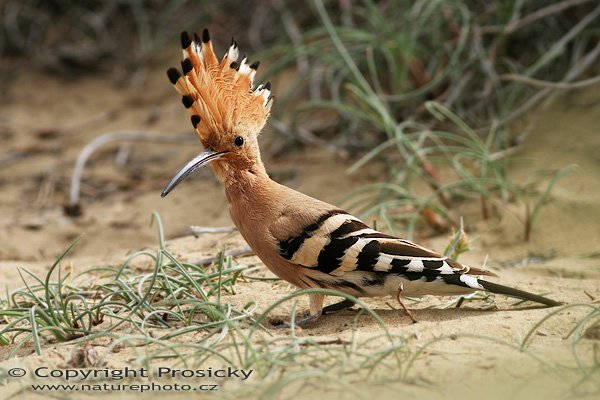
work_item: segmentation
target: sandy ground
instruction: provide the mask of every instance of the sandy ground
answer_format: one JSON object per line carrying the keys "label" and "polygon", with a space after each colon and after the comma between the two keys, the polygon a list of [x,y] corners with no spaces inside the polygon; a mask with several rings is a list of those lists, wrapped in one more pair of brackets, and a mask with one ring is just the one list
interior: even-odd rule
{"label": "sandy ground", "polygon": [[[214,254],[215,249],[245,245],[238,234],[189,236],[188,225],[231,226],[222,189],[208,173],[200,173],[163,200],[158,194],[175,170],[200,150],[199,146],[134,144],[126,166],[115,165],[116,145],[103,147],[90,159],[82,187],[82,216],[74,219],[64,214],[74,160],[83,146],[102,133],[127,130],[147,130],[167,134],[191,132],[186,116],[161,69],[149,75],[150,86],[121,88],[99,79],[64,81],[41,76],[21,76],[5,96],[0,107],[0,189],[0,283],[9,290],[22,286],[16,267],[23,267],[36,274],[43,274],[74,237],[85,234],[68,259],[76,270],[104,264],[118,264],[136,249],[156,247],[156,230],[149,226],[152,209],[161,213],[170,250],[182,259],[192,260]],[[600,132],[600,87],[566,94],[545,111],[510,169],[510,177],[520,184],[531,183],[542,192],[552,172],[573,163],[578,168],[558,182],[549,201],[535,222],[530,243],[523,242],[522,204],[497,205],[493,218],[482,222],[476,206],[465,207],[464,216],[473,249],[460,260],[478,266],[487,259],[487,266],[500,275],[499,282],[550,296],[567,303],[590,303],[590,297],[600,299],[600,266],[598,244],[600,237]],[[537,322],[554,311],[550,309],[513,307],[513,300],[497,296],[494,310],[483,310],[483,302],[474,302],[460,308],[441,309],[451,299],[429,298],[410,305],[419,323],[413,324],[400,312],[389,307],[384,299],[368,300],[394,334],[404,335],[413,351],[424,348],[401,383],[397,371],[388,371],[390,382],[373,387],[366,381],[354,382],[353,387],[329,393],[331,398],[348,398],[350,392],[358,397],[396,398],[401,395],[431,398],[549,399],[568,398],[599,398],[600,388],[594,378],[582,381],[568,333],[589,310],[575,307],[548,320],[533,336],[525,354],[506,344],[517,346]],[[268,169],[276,179],[329,202],[338,203],[346,193],[378,177],[379,167],[371,166],[355,177],[343,173],[352,160],[339,160],[321,149],[292,154],[268,163]],[[382,331],[378,324],[365,314],[358,317],[355,330],[351,328],[357,309],[326,316],[314,327],[297,331],[297,335],[347,340],[354,334],[363,340]],[[6,359],[9,348],[0,348],[1,367],[64,366],[75,346],[68,344],[46,344],[43,357],[36,356],[32,348],[26,348],[18,358]],[[227,299],[237,306],[252,298],[262,310],[293,289],[285,283],[239,282],[238,294]],[[577,346],[583,365],[589,365],[591,357],[598,357],[598,337],[591,330]],[[2,390],[4,398],[39,398],[33,394],[20,391],[25,382],[12,379]],[[126,350],[110,355],[107,367],[130,365],[133,354]],[[449,237],[417,237],[422,244],[441,251]],[[299,397],[321,396],[320,387],[306,386]],[[274,313],[284,318],[291,307],[286,304]],[[261,264],[253,257],[242,259],[247,263]],[[113,398],[130,398],[124,393],[107,396]],[[147,396],[176,397],[156,392]],[[272,332],[276,335],[290,335],[286,330]],[[107,343],[97,343],[100,353]],[[304,298],[298,306],[307,306]]]}

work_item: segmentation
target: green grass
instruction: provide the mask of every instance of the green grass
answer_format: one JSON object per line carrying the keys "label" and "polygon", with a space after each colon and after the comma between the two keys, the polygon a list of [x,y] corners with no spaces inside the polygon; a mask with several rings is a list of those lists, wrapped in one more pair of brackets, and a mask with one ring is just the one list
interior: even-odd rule
{"label": "green grass", "polygon": [[[519,76],[544,81],[573,82],[588,73],[598,73],[592,66],[600,56],[594,37],[598,31],[593,17],[600,15],[600,7],[589,2],[550,4],[542,1],[523,2],[515,1],[483,3],[467,1],[355,1],[339,12],[331,2],[312,0],[309,4],[319,23],[313,26],[305,26],[300,35],[292,37],[294,44],[277,46],[269,53],[279,56],[268,73],[276,73],[292,63],[305,65],[277,102],[283,113],[275,116],[302,129],[308,119],[314,133],[327,137],[329,142],[347,148],[359,159],[348,171],[356,173],[370,162],[377,161],[386,164],[386,175],[382,181],[362,188],[351,195],[347,204],[367,219],[378,215],[390,230],[402,228],[410,238],[423,223],[441,232],[456,228],[464,199],[480,202],[482,219],[493,218],[494,204],[516,201],[523,205],[524,240],[529,240],[537,214],[556,182],[570,167],[557,172],[542,194],[531,192],[512,181],[507,171],[522,140],[511,123],[553,94],[552,90],[533,87],[509,77]],[[338,117],[324,117],[320,126],[314,116],[327,109]],[[300,24],[287,12],[288,24]],[[309,101],[297,102],[300,95],[312,97]],[[523,49],[524,44],[533,42],[537,45]]]}
{"label": "green grass", "polygon": [[[268,52],[278,56],[269,73],[278,72],[288,64],[302,60],[309,65],[289,88],[289,100],[295,103],[299,92],[309,93],[312,100],[299,108],[282,107],[291,111],[289,118],[301,123],[304,116],[324,107],[334,109],[342,117],[334,127],[335,135],[358,137],[358,143],[370,148],[380,140],[394,138],[397,124],[405,121],[432,122],[423,105],[426,101],[434,101],[452,110],[478,129],[504,123],[536,90],[520,82],[504,79],[507,74],[517,74],[541,80],[573,81],[585,73],[577,68],[577,63],[589,56],[595,60],[599,56],[593,51],[598,30],[592,17],[600,13],[600,8],[588,1],[557,9],[542,1],[519,2],[514,0],[487,4],[465,0],[451,2],[422,0],[418,1],[403,0],[374,2],[369,0],[354,2],[343,10],[338,10],[332,2],[313,0],[308,4],[318,20],[312,25],[304,25],[294,45],[284,43]],[[281,17],[298,26],[302,24],[288,13]],[[587,59],[583,69],[593,73],[593,61]],[[496,138],[508,145],[509,137]],[[536,46],[527,46],[529,40],[535,40]],[[298,112],[307,107],[307,113]]]}
{"label": "green grass", "polygon": [[[256,267],[237,263],[222,252],[212,266],[199,266],[180,261],[166,249],[160,218],[154,213],[158,234],[158,250],[134,253],[120,266],[95,267],[74,276],[70,268],[62,265],[76,241],[57,259],[42,280],[22,269],[24,287],[8,293],[0,310],[0,345],[10,348],[8,357],[25,356],[32,352],[43,355],[46,347],[61,343],[77,345],[109,341],[100,357],[99,367],[111,359],[112,351],[124,347],[132,357],[127,364],[132,366],[174,365],[189,368],[224,365],[253,370],[257,379],[240,385],[231,384],[220,394],[236,397],[244,394],[254,398],[272,398],[293,397],[308,387],[320,387],[342,394],[358,382],[389,383],[411,390],[436,390],[434,386],[419,381],[420,370],[415,366],[447,340],[483,341],[506,347],[507,351],[523,354],[554,373],[564,370],[576,374],[585,385],[594,387],[600,368],[597,346],[592,346],[594,357],[588,357],[588,329],[600,323],[600,308],[594,304],[573,304],[552,310],[520,340],[506,341],[492,337],[464,334],[447,335],[422,342],[389,325],[364,302],[336,291],[316,289],[296,291],[261,309],[253,300],[241,307],[236,305],[236,287],[242,282],[256,282]],[[297,312],[296,299],[313,292],[356,300],[361,310],[353,316],[348,316],[347,332],[314,337],[298,330],[292,317],[290,330],[273,330],[265,323],[277,308],[285,303],[291,304],[292,316]],[[537,354],[536,332],[555,318],[575,309],[589,311],[569,329],[565,340],[571,340],[573,358],[558,365]],[[466,301],[477,308],[493,307],[493,296],[476,294],[441,307],[458,307]],[[447,253],[456,256],[469,249],[464,231],[458,230],[448,246]],[[380,332],[365,335],[360,333],[365,320],[367,315]],[[132,266],[141,259],[148,261],[148,267]]]}
{"label": "green grass", "polygon": [[[216,362],[241,368],[252,368],[265,379],[289,369],[298,371],[291,373],[281,382],[273,382],[265,388],[265,395],[282,390],[299,378],[320,379],[335,369],[343,373],[368,375],[381,366],[400,368],[404,355],[399,351],[390,351],[390,347],[401,349],[407,343],[403,337],[390,334],[381,318],[363,302],[336,291],[314,289],[294,292],[260,311],[252,300],[239,309],[226,301],[235,294],[235,287],[239,280],[256,281],[255,268],[235,263],[222,252],[213,266],[209,268],[179,261],[166,249],[160,218],[154,214],[157,226],[159,247],[156,252],[144,251],[133,254],[119,267],[94,267],[75,276],[64,272],[60,265],[76,243],[72,243],[50,268],[43,280],[23,270],[24,288],[12,291],[3,302],[0,317],[5,323],[0,326],[0,343],[11,348],[8,357],[27,354],[31,350],[42,356],[46,346],[53,343],[83,343],[105,338],[111,338],[105,357],[110,357],[112,349],[124,346],[133,351],[135,363],[145,366],[167,359],[190,367]],[[293,318],[290,335],[276,337],[262,324],[278,306],[315,291],[354,299],[364,310],[354,318],[365,313],[381,326],[381,334],[362,342],[357,339],[330,343],[307,337],[297,336]],[[130,266],[140,259],[148,260],[153,266],[145,274]],[[379,339],[386,340],[385,353],[378,350],[370,353],[370,343]],[[306,362],[320,365],[307,372],[302,369]]]}
{"label": "green grass", "polygon": [[[41,354],[41,342],[51,339],[58,342],[111,333],[124,325],[129,329],[145,336],[150,328],[170,328],[164,339],[194,331],[203,333],[203,340],[207,341],[218,335],[226,323],[247,320],[254,305],[249,304],[239,311],[221,302],[221,291],[231,291],[244,266],[232,265],[231,259],[220,255],[217,271],[207,271],[201,266],[180,262],[164,248],[164,239],[160,221],[155,213],[159,234],[159,250],[155,253],[144,251],[135,253],[120,267],[95,267],[74,277],[69,274],[63,275],[60,263],[76,243],[71,244],[50,268],[43,281],[26,271],[21,272],[25,287],[11,293],[7,298],[2,315],[12,320],[0,332],[0,336],[6,343],[8,335],[13,335],[11,341],[14,345],[11,356],[29,342],[33,342],[36,351]],[[146,258],[154,264],[151,272],[144,274],[135,273],[129,266],[133,261]],[[70,285],[69,280],[84,282],[78,286]],[[27,282],[33,280],[34,284]]]}

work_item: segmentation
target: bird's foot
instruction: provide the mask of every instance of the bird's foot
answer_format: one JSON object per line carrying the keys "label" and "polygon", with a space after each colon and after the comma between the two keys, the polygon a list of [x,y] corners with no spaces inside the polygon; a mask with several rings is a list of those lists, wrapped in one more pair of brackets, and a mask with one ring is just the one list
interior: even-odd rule
{"label": "bird's foot", "polygon": [[[315,323],[319,319],[323,312],[320,312],[316,314],[310,314],[306,317],[294,320],[294,325],[301,328],[305,328]],[[280,321],[271,321],[273,329],[278,329],[291,328],[291,324],[288,322],[278,320]]]}
{"label": "bird's foot", "polygon": [[354,301],[347,299],[342,300],[342,301],[326,306],[322,309],[322,314],[324,315],[349,308],[355,305]]}
{"label": "bird's foot", "polygon": [[[309,296],[309,315],[306,317],[298,319],[294,317],[294,326],[297,326],[303,328],[307,327],[317,321],[323,313],[323,302],[325,295],[318,293],[310,293]],[[272,323],[275,329],[290,328],[292,324],[282,321],[278,321],[278,323]]]}
{"label": "bird's foot", "polygon": [[400,305],[403,309],[405,313],[411,320],[413,324],[418,322],[417,321],[414,317],[410,311],[404,304],[401,300],[401,294],[403,290],[403,286],[404,285],[400,284],[396,297],[397,300]]}
{"label": "bird's foot", "polygon": [[[322,315],[324,315],[349,308],[356,304],[351,300],[345,299],[345,300],[323,307],[322,311],[318,313],[310,315],[304,318],[296,319],[294,325],[303,328],[313,324]],[[271,323],[274,329],[278,329],[289,328],[291,327],[290,323],[280,320],[272,320]]]}

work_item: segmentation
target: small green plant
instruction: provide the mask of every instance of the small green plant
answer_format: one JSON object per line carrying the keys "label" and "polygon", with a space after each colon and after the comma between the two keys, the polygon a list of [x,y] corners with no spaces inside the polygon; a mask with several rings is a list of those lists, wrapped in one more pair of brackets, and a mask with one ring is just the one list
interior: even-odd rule
{"label": "small green plant", "polygon": [[[497,126],[484,139],[473,130],[464,120],[447,108],[437,102],[428,102],[424,105],[440,122],[451,123],[448,130],[431,130],[424,126],[419,126],[416,134],[424,138],[421,142],[429,142],[426,152],[427,158],[433,165],[451,167],[451,172],[445,182],[440,179],[430,183],[431,192],[427,195],[416,195],[413,182],[407,187],[408,181],[396,179],[398,175],[407,176],[397,167],[390,167],[391,173],[386,183],[369,184],[349,194],[344,201],[352,208],[356,209],[365,216],[377,215],[387,224],[387,228],[393,231],[394,225],[400,223],[405,226],[409,237],[411,237],[418,222],[422,220],[435,229],[443,232],[459,225],[458,218],[453,216],[461,201],[466,199],[479,200],[482,218],[489,219],[491,215],[490,204],[499,201],[503,203],[514,201],[524,204],[525,213],[522,219],[524,228],[524,240],[529,241],[531,234],[531,228],[540,209],[547,201],[553,188],[559,179],[574,169],[573,165],[565,167],[554,173],[543,193],[539,195],[530,187],[518,185],[510,180],[507,175],[507,167],[514,158],[502,148]],[[386,146],[380,146],[365,156],[365,160],[371,159]],[[356,165],[361,166],[365,161],[361,159]],[[426,176],[422,174],[418,178],[425,180]]]}
{"label": "small green plant", "polygon": [[553,174],[544,191],[536,197],[537,192],[535,190],[528,187],[522,188],[516,188],[514,194],[525,206],[524,218],[522,220],[524,228],[524,233],[523,237],[526,242],[530,241],[532,228],[535,220],[541,208],[547,201],[553,188],[559,179],[575,170],[576,165],[569,165],[557,171]]}

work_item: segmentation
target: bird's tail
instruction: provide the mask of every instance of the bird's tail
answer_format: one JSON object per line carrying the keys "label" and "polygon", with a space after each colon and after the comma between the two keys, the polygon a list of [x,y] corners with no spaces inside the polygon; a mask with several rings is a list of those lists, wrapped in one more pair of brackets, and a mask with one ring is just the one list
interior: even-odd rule
{"label": "bird's tail", "polygon": [[550,307],[554,307],[562,305],[563,303],[538,295],[532,293],[487,281],[481,279],[477,279],[477,282],[486,290],[493,293],[499,294],[531,301],[543,304]]}

